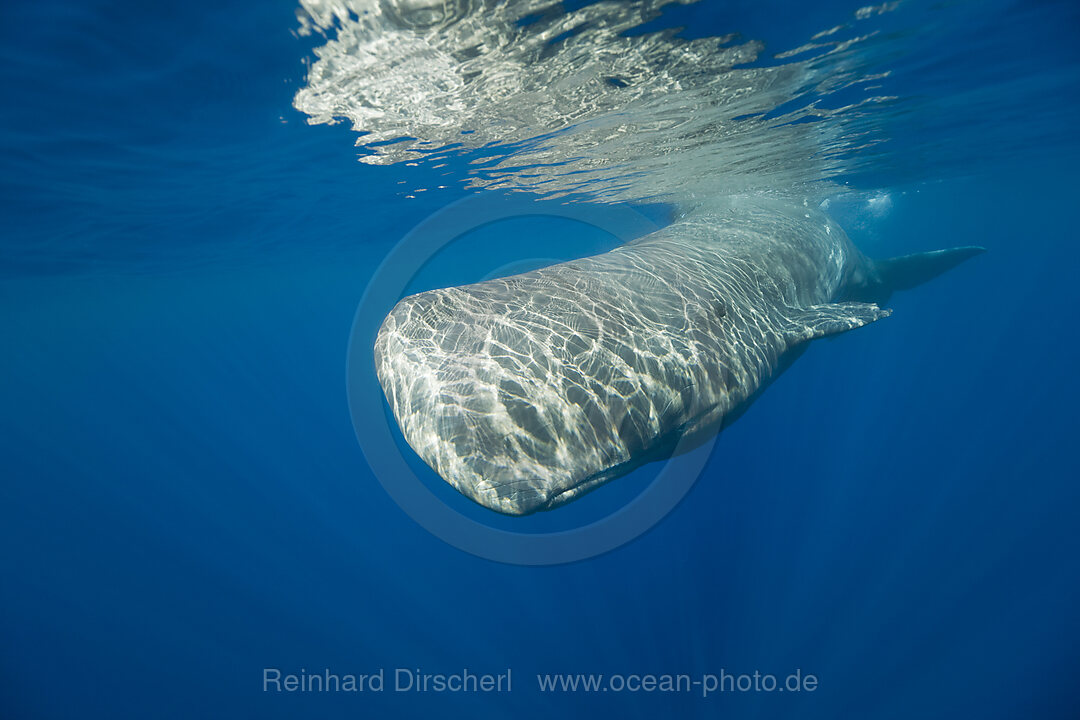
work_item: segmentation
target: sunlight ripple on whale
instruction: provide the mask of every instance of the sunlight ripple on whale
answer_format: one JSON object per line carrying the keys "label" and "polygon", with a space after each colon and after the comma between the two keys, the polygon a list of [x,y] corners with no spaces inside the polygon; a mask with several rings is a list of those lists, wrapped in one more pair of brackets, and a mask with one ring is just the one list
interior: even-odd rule
{"label": "sunlight ripple on whale", "polygon": [[890,314],[879,306],[895,291],[914,287],[982,251],[978,248],[960,248],[874,262],[860,253],[834,223],[817,210],[784,201],[742,197],[699,208],[669,226],[608,252],[505,278],[420,293],[401,300],[383,322],[374,347],[377,374],[398,424],[411,447],[452,486],[486,507],[509,515],[555,508],[646,463],[696,446],[736,419],[813,340],[861,327]]}

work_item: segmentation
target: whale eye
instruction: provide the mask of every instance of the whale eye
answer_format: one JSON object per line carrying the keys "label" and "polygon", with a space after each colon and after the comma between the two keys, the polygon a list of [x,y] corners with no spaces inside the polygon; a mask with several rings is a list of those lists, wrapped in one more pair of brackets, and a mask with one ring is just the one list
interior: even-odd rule
{"label": "whale eye", "polygon": [[721,302],[717,302],[714,306],[714,312],[717,318],[723,318],[726,316],[727,312],[726,306]]}

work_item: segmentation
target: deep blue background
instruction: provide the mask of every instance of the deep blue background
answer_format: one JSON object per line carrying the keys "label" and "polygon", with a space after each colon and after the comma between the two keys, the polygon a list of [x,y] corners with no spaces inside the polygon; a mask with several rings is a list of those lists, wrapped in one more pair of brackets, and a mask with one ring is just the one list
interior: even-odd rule
{"label": "deep blue background", "polygon": [[[1080,490],[1076,482],[1076,144],[1070,140],[1076,118],[1076,55],[1063,44],[1077,30],[1075,10],[1059,3],[988,4],[975,21],[927,15],[928,34],[945,41],[899,61],[896,83],[921,108],[966,96],[935,122],[891,122],[900,150],[851,182],[890,194],[892,210],[878,218],[853,199],[834,212],[865,251],[877,256],[977,242],[991,251],[931,285],[894,298],[891,319],[812,348],[719,442],[707,471],[684,503],[651,533],[606,556],[565,567],[533,569],[497,565],[462,554],[428,535],[397,508],[370,474],[353,435],[344,389],[344,358],[353,313],[375,265],[415,221],[465,192],[456,187],[405,201],[399,185],[431,185],[428,169],[358,165],[347,127],[308,127],[290,105],[313,41],[295,38],[292,3],[174,4],[60,2],[4,6],[0,12],[0,339],[0,717],[289,717],[550,716],[909,717],[1075,717],[1080,633]],[[811,695],[539,695],[535,672],[720,672],[814,672],[821,688]],[[515,672],[512,695],[278,695],[261,693],[261,670],[266,667],[363,672],[378,667]],[[853,5],[714,4],[679,10],[700,34],[738,30],[784,49],[850,16]],[[525,258],[549,253],[540,227],[513,235]],[[1007,81],[1011,102],[993,98],[992,79]]]}

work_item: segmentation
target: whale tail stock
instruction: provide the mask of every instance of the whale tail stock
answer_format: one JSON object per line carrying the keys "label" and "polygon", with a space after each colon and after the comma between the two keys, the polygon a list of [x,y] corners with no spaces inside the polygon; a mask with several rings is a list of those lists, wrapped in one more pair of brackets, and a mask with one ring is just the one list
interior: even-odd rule
{"label": "whale tail stock", "polygon": [[890,293],[913,288],[934,278],[953,268],[968,259],[985,252],[985,248],[974,246],[961,247],[906,255],[875,261],[874,265],[881,283]]}
{"label": "whale tail stock", "polygon": [[985,248],[976,246],[960,247],[912,254],[877,260],[867,260],[867,269],[859,280],[849,287],[845,299],[881,304],[887,301],[893,293],[914,288],[933,279],[969,259],[985,252]]}
{"label": "whale tail stock", "polygon": [[875,261],[864,257],[840,294],[833,302],[804,308],[794,315],[789,332],[793,339],[798,342],[833,336],[866,325],[891,314],[891,310],[882,307],[894,292],[910,289],[929,281],[970,258],[985,252],[985,247],[966,246],[894,257]]}

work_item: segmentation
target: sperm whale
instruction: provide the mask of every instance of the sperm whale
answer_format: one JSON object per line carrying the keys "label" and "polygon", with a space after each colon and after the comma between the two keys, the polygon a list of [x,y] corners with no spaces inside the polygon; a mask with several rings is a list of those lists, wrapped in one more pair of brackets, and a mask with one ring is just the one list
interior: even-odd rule
{"label": "sperm whale", "polygon": [[893,292],[919,285],[982,251],[976,247],[964,247],[875,261],[860,253],[838,225],[817,208],[775,200],[739,196],[696,209],[665,228],[607,252],[500,279],[424,292],[402,299],[384,320],[374,346],[376,374],[408,445],[446,481],[475,502],[502,514],[520,515],[558,507],[642,465],[703,442],[737,418],[813,340],[859,328],[891,313],[882,307]]}

